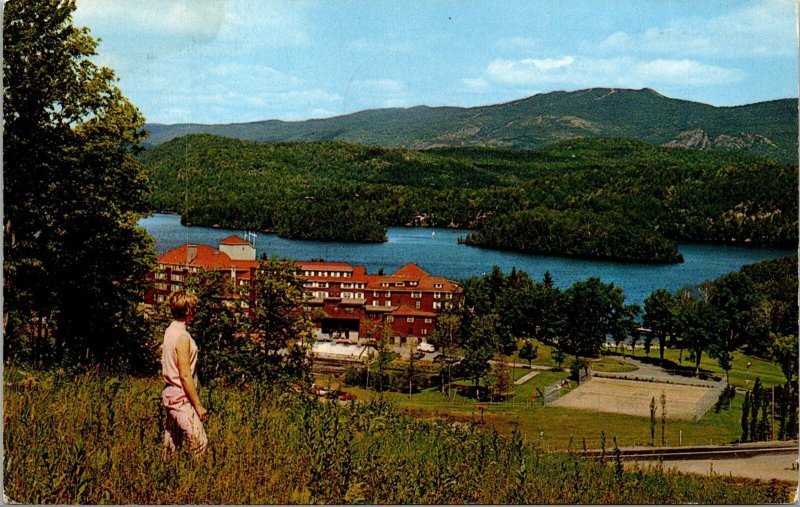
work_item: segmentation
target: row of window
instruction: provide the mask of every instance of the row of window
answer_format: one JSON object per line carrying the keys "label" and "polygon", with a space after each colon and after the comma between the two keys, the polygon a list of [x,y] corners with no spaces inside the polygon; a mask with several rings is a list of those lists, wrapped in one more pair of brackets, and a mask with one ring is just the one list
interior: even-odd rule
{"label": "row of window", "polygon": [[304,276],[311,277],[311,276],[330,277],[335,277],[352,278],[352,272],[327,271],[322,271],[304,270]]}
{"label": "row of window", "polygon": [[[423,292],[411,292],[411,297],[417,299],[422,298]],[[435,300],[436,299],[442,299],[442,292],[435,292],[433,296]],[[373,296],[378,298],[381,294],[381,291],[373,291]],[[391,297],[392,294],[391,291],[386,291],[383,293],[385,297]],[[448,299],[452,299],[454,294],[448,293],[444,295]]]}
{"label": "row of window", "polygon": [[154,285],[157,290],[162,290],[164,291],[169,290],[174,292],[175,291],[181,290],[182,286],[175,284],[170,285],[166,283],[156,283]]}
{"label": "row of window", "polygon": [[[406,282],[394,282],[393,284],[390,282],[381,282],[381,287],[389,287],[393,286],[398,287],[404,287],[406,284]],[[414,287],[418,286],[418,282],[414,281],[409,281],[407,286]],[[442,284],[437,284],[440,285]]]}
{"label": "row of window", "polygon": [[365,289],[367,285],[366,283],[342,283],[340,288],[347,289]]}
{"label": "row of window", "polygon": [[[411,323],[415,322],[415,317],[411,316],[407,316],[409,317],[406,317],[406,322]],[[386,318],[387,323],[388,322],[393,322],[394,320],[394,316],[390,315],[389,314]],[[424,323],[428,324],[433,323],[433,319],[431,318],[424,318]]]}
{"label": "row of window", "polygon": [[[170,276],[170,280],[173,281],[184,282],[184,275],[172,273]],[[153,277],[158,280],[166,280],[168,275],[164,272],[156,272]]]}

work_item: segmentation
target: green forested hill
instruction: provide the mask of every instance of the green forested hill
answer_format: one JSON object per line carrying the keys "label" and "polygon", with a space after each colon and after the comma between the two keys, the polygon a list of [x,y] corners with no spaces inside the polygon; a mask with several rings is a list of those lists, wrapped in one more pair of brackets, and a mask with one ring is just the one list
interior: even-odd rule
{"label": "green forested hill", "polygon": [[551,92],[503,104],[469,108],[447,107],[420,107],[371,110],[330,118],[293,122],[273,120],[257,122],[219,125],[179,124],[173,125],[147,124],[151,136],[147,142],[151,146],[191,133],[205,133],[256,141],[311,141],[340,140],[362,144],[416,149],[447,146],[472,146],[536,148],[564,140],[586,137],[621,137],[641,140],[652,144],[708,150],[742,151],[766,156],[788,163],[796,163],[798,151],[798,128],[797,99],[785,99],[733,107],[721,107],[665,97],[650,89],[637,90],[598,88],[571,92]]}
{"label": "green forested hill", "polygon": [[494,248],[565,255],[651,262],[672,262],[680,260],[674,241],[685,240],[789,244],[797,241],[797,168],[754,156],[656,147],[642,142],[617,139],[587,139],[567,141],[536,150],[485,148],[444,148],[419,151],[365,146],[339,142],[261,143],[204,135],[189,135],[144,151],[139,157],[149,169],[152,186],[149,202],[154,210],[180,212],[188,223],[268,230],[289,238],[353,241],[382,241],[389,225],[445,226],[476,229],[466,240],[470,244]]}

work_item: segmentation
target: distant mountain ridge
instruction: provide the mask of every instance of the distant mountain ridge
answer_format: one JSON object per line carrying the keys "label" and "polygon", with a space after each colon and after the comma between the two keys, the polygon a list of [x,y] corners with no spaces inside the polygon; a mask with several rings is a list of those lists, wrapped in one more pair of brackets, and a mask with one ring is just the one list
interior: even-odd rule
{"label": "distant mountain ridge", "polygon": [[636,139],[661,146],[750,152],[790,163],[798,163],[798,104],[796,99],[782,99],[732,107],[722,107],[666,97],[651,89],[636,90],[609,88],[594,88],[570,92],[559,91],[541,94],[501,104],[467,108],[418,106],[410,108],[373,109],[329,118],[290,122],[275,120],[227,124],[147,124],[146,129],[152,133],[144,145],[153,146],[187,134],[204,133],[255,141],[315,141],[338,140],[368,145],[422,149],[436,147],[480,146],[518,148],[537,148],[559,141],[587,137],[620,137]]}

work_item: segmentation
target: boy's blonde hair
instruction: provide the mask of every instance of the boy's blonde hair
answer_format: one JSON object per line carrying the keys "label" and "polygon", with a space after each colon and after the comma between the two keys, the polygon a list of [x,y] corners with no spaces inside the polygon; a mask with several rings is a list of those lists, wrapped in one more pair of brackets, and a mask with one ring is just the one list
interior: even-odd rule
{"label": "boy's blonde hair", "polygon": [[196,308],[198,301],[197,297],[192,293],[184,290],[180,290],[172,293],[169,298],[168,305],[173,319],[184,320],[188,314],[190,308],[192,309]]}

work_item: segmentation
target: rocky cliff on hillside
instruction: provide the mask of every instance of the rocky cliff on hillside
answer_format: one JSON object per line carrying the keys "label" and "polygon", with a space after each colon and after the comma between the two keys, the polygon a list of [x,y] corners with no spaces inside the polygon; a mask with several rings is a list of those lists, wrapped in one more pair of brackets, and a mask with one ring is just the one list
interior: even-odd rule
{"label": "rocky cliff on hillside", "polygon": [[740,133],[737,135],[729,135],[725,134],[719,135],[712,140],[703,129],[694,129],[680,132],[676,138],[662,145],[666,147],[673,147],[704,150],[708,149],[741,150],[746,150],[758,146],[764,148],[777,148],[776,144],[766,137],[761,135],[746,133]]}

